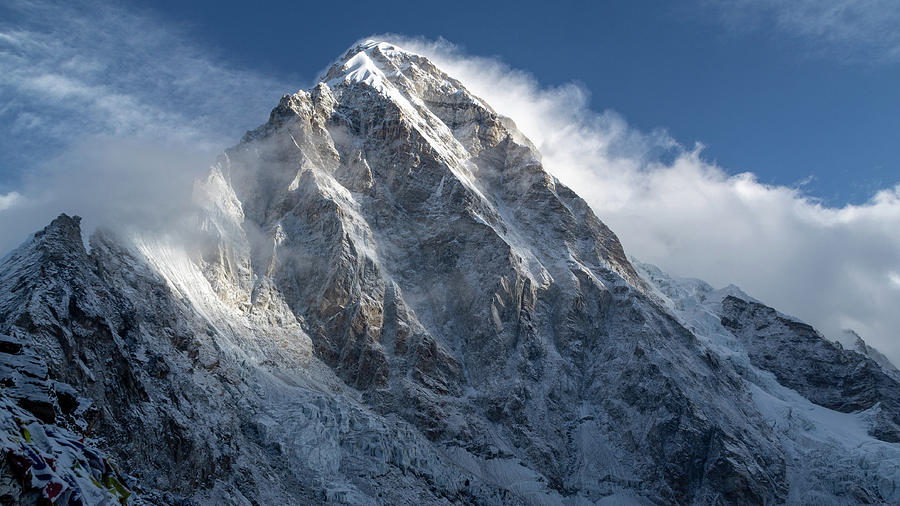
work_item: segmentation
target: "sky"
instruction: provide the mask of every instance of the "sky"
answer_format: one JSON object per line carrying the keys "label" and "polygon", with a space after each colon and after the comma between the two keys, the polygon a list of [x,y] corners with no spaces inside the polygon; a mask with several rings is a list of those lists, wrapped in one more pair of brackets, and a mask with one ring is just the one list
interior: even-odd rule
{"label": "sky", "polygon": [[[592,93],[592,108],[616,110],[642,131],[664,128],[682,144],[704,143],[706,157],[735,172],[754,171],[763,182],[804,187],[810,194],[834,204],[863,202],[884,186],[900,182],[900,95],[896,90],[900,77],[900,9],[894,1],[744,0],[670,2],[643,0],[530,2],[526,1],[380,2],[375,9],[365,2],[332,13],[329,2],[229,2],[156,0],[147,4],[166,18],[186,25],[199,39],[223,52],[231,62],[266,73],[310,78],[330,58],[347,48],[349,42],[373,33],[391,33],[447,39],[475,55],[496,56],[514,68],[531,72],[547,87],[577,81]],[[842,15],[853,21],[841,24]]]}
{"label": "sky", "polygon": [[221,150],[264,121],[282,93],[310,87],[319,73],[355,41],[374,34],[429,56],[502,113],[512,117],[541,149],[547,169],[578,191],[621,238],[627,252],[678,275],[701,277],[720,287],[731,282],[783,311],[807,319],[832,338],[850,326],[898,362],[900,356],[900,238],[900,30],[900,5],[890,0],[723,0],[580,2],[340,2],[131,2],[11,0],[0,6],[0,251],[7,251],[61,211],[82,214],[90,226],[109,219],[163,223],[175,216],[191,185]]}

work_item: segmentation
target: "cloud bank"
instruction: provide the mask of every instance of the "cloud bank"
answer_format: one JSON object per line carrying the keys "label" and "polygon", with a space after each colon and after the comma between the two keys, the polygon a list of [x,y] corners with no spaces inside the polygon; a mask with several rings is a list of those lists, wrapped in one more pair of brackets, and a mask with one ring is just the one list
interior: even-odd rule
{"label": "cloud bank", "polygon": [[[861,205],[829,208],[795,188],[760,184],[751,173],[730,173],[703,158],[702,146],[682,146],[663,131],[639,132],[614,112],[593,112],[587,91],[573,84],[550,88],[496,60],[467,56],[448,43],[383,37],[428,56],[503,114],[510,116],[541,149],[547,169],[583,196],[622,239],[627,251],[677,275],[701,277],[716,285],[735,283],[762,300],[810,322],[835,338],[844,327],[851,327],[899,363],[900,295],[900,187],[886,188]],[[84,0],[56,6],[42,1],[13,0],[0,10],[0,78],[0,119],[7,128],[0,141],[0,251],[6,251],[62,211],[82,214],[88,227],[106,220],[163,222],[175,218],[196,174],[202,173],[222,148],[236,141],[242,130],[260,124],[283,91],[297,88],[286,80],[229,68],[181,33],[150,16]]]}
{"label": "cloud bank", "polygon": [[290,89],[285,79],[232,68],[217,59],[214,51],[197,46],[183,29],[171,26],[150,13],[130,10],[103,1],[81,0],[60,3],[43,0],[11,0],[0,6],[0,122],[5,128],[0,140],[0,253],[9,250],[61,212],[82,214],[87,229],[110,220],[166,221],[184,205],[194,176],[203,173],[223,148],[235,142],[245,130],[263,122],[281,94]]}
{"label": "cloud bank", "polygon": [[683,147],[663,131],[644,133],[631,128],[623,118],[611,111],[598,113],[591,110],[588,92],[578,86],[543,87],[530,75],[510,68],[497,60],[468,56],[449,43],[385,35],[380,37],[427,56],[502,114],[512,117],[523,132],[539,147],[546,168],[588,201],[600,217],[618,234],[628,252],[675,275],[701,278],[719,287],[732,283],[782,311],[812,323],[830,338],[839,338],[843,328],[852,328],[900,364],[900,233],[900,186],[882,189],[864,204],[830,208],[796,188],[761,184],[751,172],[731,173],[702,158],[702,146]]}

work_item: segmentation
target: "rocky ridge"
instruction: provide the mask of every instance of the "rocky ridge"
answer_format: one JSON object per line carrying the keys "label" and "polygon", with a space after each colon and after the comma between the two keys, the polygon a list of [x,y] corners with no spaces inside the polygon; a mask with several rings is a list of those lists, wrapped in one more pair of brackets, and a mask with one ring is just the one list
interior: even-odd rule
{"label": "rocky ridge", "polygon": [[[63,215],[4,260],[0,272],[0,332],[32,351],[48,372],[40,379],[95,407],[79,421],[68,421],[59,400],[36,395],[37,405],[3,384],[3,398],[32,413],[44,427],[66,427],[108,453],[128,491],[126,502],[237,504],[309,503],[490,504],[684,503],[699,504],[891,502],[898,499],[894,415],[897,383],[869,358],[829,348],[821,336],[732,289],[720,293],[699,282],[685,282],[628,260],[617,238],[577,195],[544,170],[538,151],[515,127],[425,58],[385,43],[367,42],[351,48],[313,89],[284,96],[266,123],[227,151],[195,187],[196,217],[165,234],[101,229],[85,250],[77,220]],[[766,355],[785,352],[821,375],[800,374]],[[783,406],[803,406],[805,414],[785,416]],[[824,469],[840,470],[842,480],[829,480]]]}

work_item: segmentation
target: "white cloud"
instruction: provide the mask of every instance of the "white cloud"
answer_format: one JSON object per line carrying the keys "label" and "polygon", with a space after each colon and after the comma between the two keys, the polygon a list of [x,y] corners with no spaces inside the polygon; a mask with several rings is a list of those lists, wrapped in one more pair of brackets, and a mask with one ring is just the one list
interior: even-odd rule
{"label": "white cloud", "polygon": [[900,24],[900,4],[893,0],[701,0],[703,4],[714,9],[727,24],[738,30],[772,28],[782,37],[803,42],[809,51],[825,54],[847,60],[876,62],[900,60],[900,33],[897,29]]}
{"label": "white cloud", "polygon": [[0,211],[13,207],[15,204],[21,200],[21,195],[15,191],[4,194],[0,194]]}
{"label": "white cloud", "polygon": [[889,281],[893,284],[895,288],[900,289],[900,273],[894,272],[889,272],[888,277]]}
{"label": "white cloud", "polygon": [[[760,184],[751,174],[730,175],[702,158],[702,146],[683,148],[663,131],[645,133],[634,130],[614,112],[591,112],[588,94],[577,85],[544,88],[531,77],[492,60],[461,55],[449,44],[405,41],[401,44],[426,54],[504,114],[511,116],[542,150],[547,168],[585,197],[622,239],[627,250],[676,274],[698,276],[720,285],[734,281],[761,299],[813,323],[832,336],[842,327],[852,327],[899,362],[900,352],[895,329],[900,328],[900,290],[895,289],[889,273],[900,270],[900,188],[885,189],[863,205],[832,208],[804,196],[798,189]],[[49,221],[59,211],[84,214],[88,225],[105,219],[165,221],[175,213],[192,175],[205,169],[218,149],[234,141],[242,130],[262,122],[282,92],[292,88],[276,79],[227,67],[155,18],[89,2],[55,4],[15,0],[2,8],[16,10],[19,19],[14,30],[0,21],[0,116],[9,131],[0,140],[0,152],[23,154],[25,163],[58,145],[54,156],[32,163],[18,187],[0,189],[0,250],[6,250]]]}
{"label": "white cloud", "polygon": [[29,234],[43,227],[61,212],[82,216],[87,234],[98,225],[136,225],[144,227],[162,227],[179,222],[179,217],[188,210],[194,178],[203,175],[218,152],[168,140],[156,142],[146,138],[135,139],[98,136],[84,139],[24,177],[24,194],[13,192],[10,205],[4,207],[4,197],[0,195],[0,247],[0,256],[23,241]]}
{"label": "white cloud", "polygon": [[437,65],[460,80],[502,114],[510,116],[541,151],[546,168],[585,198],[604,221],[618,234],[628,252],[677,275],[699,277],[721,287],[731,282],[779,309],[813,323],[829,337],[837,337],[845,326],[853,328],[900,363],[900,293],[887,273],[900,272],[900,186],[882,190],[864,204],[831,208],[803,194],[799,188],[761,184],[751,172],[732,175],[702,157],[702,146],[683,148],[662,131],[647,134],[636,131],[615,113],[590,111],[588,92],[572,84],[554,88],[542,87],[534,78],[494,60],[464,55],[446,41],[432,42],[388,35],[382,37],[432,58]]}
{"label": "white cloud", "polygon": [[79,0],[64,3],[41,0],[11,0],[0,6],[0,124],[5,125],[0,147],[0,253],[10,249],[61,212],[81,214],[88,229],[107,220],[147,222],[165,219],[182,206],[193,176],[205,170],[223,148],[235,142],[244,131],[261,123],[288,87],[286,80],[230,67],[217,60],[211,51],[197,46],[188,36],[150,14],[133,11],[105,1]]}

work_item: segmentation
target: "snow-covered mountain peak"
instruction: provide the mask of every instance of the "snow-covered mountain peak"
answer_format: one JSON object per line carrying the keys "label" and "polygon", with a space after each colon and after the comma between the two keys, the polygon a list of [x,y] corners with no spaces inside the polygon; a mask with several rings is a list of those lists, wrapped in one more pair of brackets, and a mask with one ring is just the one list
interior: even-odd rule
{"label": "snow-covered mountain peak", "polygon": [[345,81],[356,82],[363,82],[377,89],[381,89],[385,77],[384,72],[379,65],[375,63],[369,53],[379,47],[375,45],[370,48],[358,47],[359,50],[344,62],[337,64],[326,74],[326,82],[332,87]]}
{"label": "snow-covered mountain peak", "polygon": [[[541,165],[536,147],[517,130],[513,121],[500,115],[426,58],[384,42],[368,41],[352,47],[311,90],[284,97],[267,124],[248,134],[242,144],[229,151],[223,170],[231,181],[249,219],[272,228],[295,199],[305,174],[312,175],[343,203],[355,208],[368,198],[395,202],[399,207],[447,206],[447,195],[454,195],[452,208],[461,204],[471,216],[492,228],[522,259],[535,283],[552,276],[550,267],[568,257],[600,254],[601,262],[636,286],[642,287],[614,234],[595,217],[586,204],[567,188],[562,187]],[[551,202],[576,222],[585,216],[589,228],[602,239],[581,244],[597,246],[596,252],[572,252],[572,240],[535,245],[521,239],[527,235],[510,215],[508,206],[519,207],[526,192],[539,188],[542,194],[530,207],[541,201]],[[268,159],[297,160],[293,163],[279,163],[263,173],[254,168]],[[371,248],[360,246],[363,251],[375,252]]]}
{"label": "snow-covered mountain peak", "polygon": [[[428,59],[420,55],[386,42],[373,40],[366,40],[351,47],[331,65],[320,80],[333,86],[345,80],[353,82],[364,82],[368,79],[383,79],[389,75],[394,78],[412,65],[422,67],[431,63]],[[432,70],[437,68],[431,65]],[[372,80],[367,82],[372,85]]]}
{"label": "snow-covered mountain peak", "polygon": [[401,49],[389,43],[371,40],[367,40],[349,49],[343,57],[330,67],[322,80],[333,87],[343,82],[362,82],[379,89],[384,86],[386,78],[385,73],[397,73],[404,60],[408,60],[413,56],[421,58],[413,53]]}
{"label": "snow-covered mountain peak", "polygon": [[495,116],[490,106],[470,93],[463,84],[440,69],[425,57],[389,43],[370,40],[352,46],[324,75],[320,81],[339,94],[342,87],[362,84],[376,91],[393,102],[416,122],[430,119],[416,117],[423,114],[427,116],[426,110],[441,117],[440,113],[429,106],[431,102],[475,104]]}
{"label": "snow-covered mountain peak", "polygon": [[[0,294],[0,444],[32,471],[86,456],[79,446],[18,445],[27,409],[29,435],[63,424],[89,442],[93,429],[115,462],[61,469],[58,478],[71,485],[63,504],[95,482],[126,495],[111,483],[135,485],[129,504],[257,504],[830,504],[900,502],[900,385],[868,358],[827,343],[814,329],[752,299],[735,287],[717,290],[702,281],[672,278],[653,266],[639,265],[641,280],[616,237],[580,197],[545,171],[537,151],[512,124],[422,56],[373,40],[353,46],[312,89],[284,96],[265,124],[246,135],[195,185],[196,213],[178,231],[95,234],[86,252],[76,218],[63,215],[1,262]],[[0,475],[0,502],[24,502],[36,486]],[[68,412],[80,395],[97,409]],[[114,463],[135,476],[116,473]]]}

